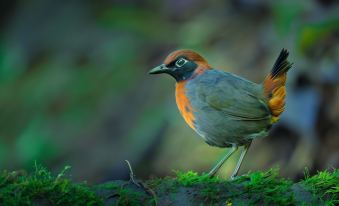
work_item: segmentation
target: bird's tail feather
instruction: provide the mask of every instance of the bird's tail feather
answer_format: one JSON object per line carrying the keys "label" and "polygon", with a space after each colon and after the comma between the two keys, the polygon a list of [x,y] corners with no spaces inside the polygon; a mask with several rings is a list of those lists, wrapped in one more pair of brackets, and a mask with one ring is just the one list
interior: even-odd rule
{"label": "bird's tail feather", "polygon": [[268,100],[268,105],[271,111],[272,115],[272,121],[273,123],[278,121],[279,119],[280,114],[284,111],[285,102],[286,88],[285,89],[286,77],[287,72],[292,66],[292,65],[287,59],[289,54],[287,50],[286,49],[282,49],[270,73],[265,79],[263,83],[264,93]]}

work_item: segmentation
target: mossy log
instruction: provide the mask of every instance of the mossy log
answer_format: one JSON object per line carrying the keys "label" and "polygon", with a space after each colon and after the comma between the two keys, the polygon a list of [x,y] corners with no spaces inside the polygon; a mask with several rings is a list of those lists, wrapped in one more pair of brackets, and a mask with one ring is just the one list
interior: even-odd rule
{"label": "mossy log", "polygon": [[5,171],[0,174],[0,205],[119,205],[339,205],[339,170],[319,172],[317,175],[311,177],[307,175],[302,180],[295,182],[278,177],[278,170],[270,170],[266,172],[255,172],[244,175],[232,180],[224,180],[216,177],[212,178],[192,172],[183,173],[178,171],[175,177],[168,177],[143,181],[135,181],[132,176],[131,180],[117,180],[98,185],[91,186],[85,183],[74,183],[64,176],[67,168],[58,175],[54,176],[44,168],[37,166],[35,172],[31,174],[27,174],[21,171],[9,172]]}

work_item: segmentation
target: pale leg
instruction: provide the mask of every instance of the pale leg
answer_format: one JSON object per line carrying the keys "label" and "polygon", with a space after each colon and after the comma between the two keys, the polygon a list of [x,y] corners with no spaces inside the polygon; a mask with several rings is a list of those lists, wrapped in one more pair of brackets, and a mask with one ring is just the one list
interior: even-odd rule
{"label": "pale leg", "polygon": [[216,175],[215,174],[220,168],[227,159],[238,149],[238,146],[234,145],[233,145],[230,151],[218,162],[216,166],[212,168],[210,172],[209,171],[208,176],[212,177],[212,176]]}
{"label": "pale leg", "polygon": [[242,152],[237,164],[235,169],[231,176],[231,179],[234,179],[237,175],[241,166],[243,160],[251,144],[251,142],[249,143],[248,144],[244,146],[244,150]]}

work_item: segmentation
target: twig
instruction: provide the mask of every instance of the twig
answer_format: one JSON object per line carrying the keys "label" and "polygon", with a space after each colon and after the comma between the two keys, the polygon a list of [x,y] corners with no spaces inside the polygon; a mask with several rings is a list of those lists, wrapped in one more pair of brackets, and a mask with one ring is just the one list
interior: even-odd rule
{"label": "twig", "polygon": [[149,187],[144,183],[141,181],[137,181],[140,183],[136,183],[138,182],[134,180],[135,175],[134,174],[133,170],[129,161],[127,160],[124,161],[127,163],[127,164],[129,168],[130,172],[130,181],[133,181],[131,182],[137,186],[137,187],[145,189],[145,191],[149,194],[153,196],[155,205],[155,206],[159,205],[157,203],[157,197],[155,192]]}
{"label": "twig", "polygon": [[124,161],[127,163],[127,164],[129,168],[130,172],[130,181],[134,182],[132,183],[139,187],[141,186],[134,180],[135,175],[134,177],[134,173],[131,166],[130,162],[127,160]]}

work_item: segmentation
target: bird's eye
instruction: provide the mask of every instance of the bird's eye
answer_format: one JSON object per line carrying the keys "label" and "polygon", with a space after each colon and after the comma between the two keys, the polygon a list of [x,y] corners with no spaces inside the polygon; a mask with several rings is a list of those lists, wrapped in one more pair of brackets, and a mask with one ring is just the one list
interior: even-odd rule
{"label": "bird's eye", "polygon": [[185,60],[187,59],[181,58],[180,59],[176,61],[175,65],[178,67],[181,67],[189,61]]}

